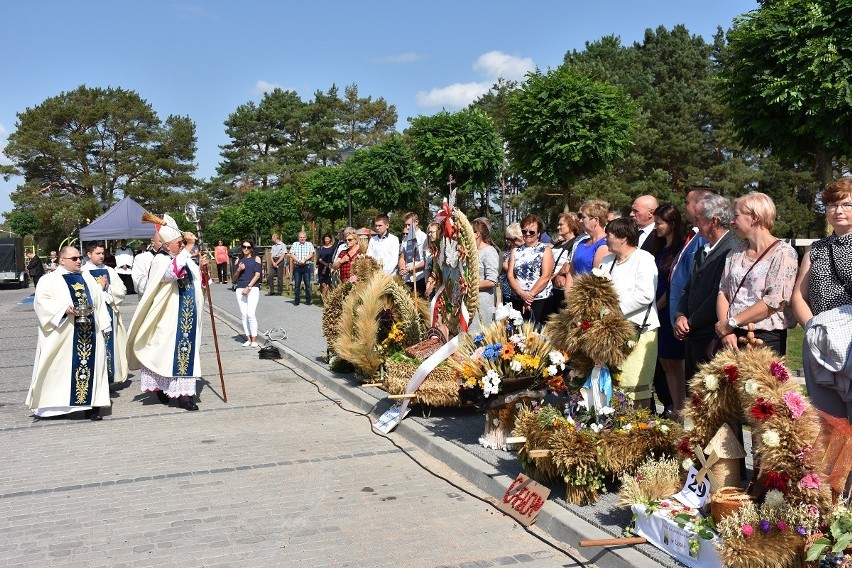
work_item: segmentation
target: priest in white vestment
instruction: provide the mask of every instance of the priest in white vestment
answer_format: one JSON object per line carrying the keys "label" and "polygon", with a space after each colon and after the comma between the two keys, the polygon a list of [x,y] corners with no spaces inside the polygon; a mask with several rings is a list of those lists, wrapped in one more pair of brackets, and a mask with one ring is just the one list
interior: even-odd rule
{"label": "priest in white vestment", "polygon": [[[173,399],[177,399],[180,407],[190,411],[199,409],[194,400],[196,392],[196,380],[202,376],[200,357],[202,306],[203,293],[199,266],[192,262],[190,252],[196,240],[191,233],[182,233],[170,216],[164,215],[157,232],[167,254],[154,255],[148,275],[147,285],[128,330],[128,358],[130,369],[140,369],[140,384],[142,392],[156,392],[161,403],[168,404]],[[207,260],[205,255],[200,262],[205,265]]]}
{"label": "priest in white vestment", "polygon": [[[83,410],[90,420],[101,420],[100,409],[111,405],[107,372],[104,335],[111,331],[109,316],[104,304],[100,286],[90,274],[82,271],[82,255],[75,247],[65,246],[60,249],[57,269],[41,278],[36,288],[34,307],[39,323],[39,332],[33,374],[26,402],[36,417],[52,417]],[[94,309],[87,317],[76,317],[74,306],[89,305]]]}
{"label": "priest in white vestment", "polygon": [[149,246],[146,251],[136,256],[132,267],[131,274],[135,290],[140,300],[144,293],[148,280],[148,276],[154,256],[160,251],[161,247],[160,237],[157,231],[160,227],[156,227],[153,238],[152,238]]}
{"label": "priest in white vestment", "polygon": [[122,279],[116,270],[104,264],[105,249],[102,243],[91,243],[86,248],[86,253],[89,261],[83,266],[83,270],[90,273],[100,285],[106,307],[110,317],[112,332],[105,339],[106,347],[108,380],[110,384],[124,382],[128,375],[128,369],[126,351],[127,333],[120,314],[120,304],[124,301],[127,291]]}

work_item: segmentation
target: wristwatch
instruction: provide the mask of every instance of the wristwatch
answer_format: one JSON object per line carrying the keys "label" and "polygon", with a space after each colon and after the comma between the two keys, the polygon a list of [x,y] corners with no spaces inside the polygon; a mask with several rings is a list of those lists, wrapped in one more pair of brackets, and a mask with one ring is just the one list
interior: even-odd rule
{"label": "wristwatch", "polygon": [[729,318],[727,322],[728,326],[734,329],[738,327],[738,325],[736,321],[732,316],[731,318]]}

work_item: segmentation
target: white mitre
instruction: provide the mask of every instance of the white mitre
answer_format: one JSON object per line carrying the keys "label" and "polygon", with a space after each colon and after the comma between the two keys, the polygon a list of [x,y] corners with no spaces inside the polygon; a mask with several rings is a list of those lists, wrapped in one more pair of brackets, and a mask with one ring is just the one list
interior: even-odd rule
{"label": "white mitre", "polygon": [[178,238],[183,238],[183,232],[178,227],[174,219],[165,213],[162,217],[164,224],[159,227],[158,231],[161,241],[164,243],[170,242]]}

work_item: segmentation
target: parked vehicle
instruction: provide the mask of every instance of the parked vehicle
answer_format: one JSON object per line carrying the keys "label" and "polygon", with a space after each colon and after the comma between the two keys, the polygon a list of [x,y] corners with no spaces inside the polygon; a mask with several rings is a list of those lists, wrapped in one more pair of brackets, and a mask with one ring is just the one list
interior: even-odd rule
{"label": "parked vehicle", "polygon": [[19,237],[9,237],[5,238],[0,238],[0,283],[5,284],[17,284],[18,288],[29,288],[29,275],[26,269],[26,260],[24,254],[23,239]]}

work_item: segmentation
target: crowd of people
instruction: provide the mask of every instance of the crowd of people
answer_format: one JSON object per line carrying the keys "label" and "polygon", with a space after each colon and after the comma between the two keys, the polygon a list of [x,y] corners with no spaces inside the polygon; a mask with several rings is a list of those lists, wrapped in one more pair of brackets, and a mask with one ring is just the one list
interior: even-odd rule
{"label": "crowd of people", "polygon": [[[563,306],[575,279],[594,270],[612,280],[623,314],[636,328],[636,345],[622,370],[622,386],[637,403],[650,406],[654,392],[668,415],[678,419],[687,399],[689,378],[721,348],[738,349],[749,330],[780,355],[786,355],[787,330],[800,323],[805,329],[804,363],[809,392],[820,411],[852,419],[852,365],[846,358],[852,320],[852,179],[838,179],[821,194],[833,235],[815,242],[800,267],[796,250],[772,234],[777,208],[767,195],[755,191],[733,201],[703,186],[688,189],[684,211],[647,195],[636,198],[627,217],[618,216],[604,200],[588,199],[575,211],[560,214],[552,241],[542,220],[531,214],[505,228],[503,248],[493,243],[491,222],[485,217],[471,221],[479,260],[479,310],[469,329],[474,333],[491,322],[499,303],[510,303],[527,319],[540,327]],[[195,247],[175,227],[159,226],[147,252],[134,256],[123,241],[115,253],[115,268],[106,267],[102,245],[87,248],[87,269],[82,266],[83,255],[71,246],[52,254],[37,287],[36,308],[40,323],[39,351],[28,401],[36,414],[44,417],[83,404],[91,413],[104,402],[101,375],[107,383],[125,378],[128,368],[142,368],[142,389],[157,392],[164,402],[177,397],[182,407],[193,409],[194,381],[200,374],[196,347],[182,345],[174,330],[179,316],[178,301],[198,303],[202,294],[192,291],[199,267],[192,260]],[[336,238],[326,233],[316,249],[303,230],[289,248],[275,233],[265,262],[250,240],[241,241],[241,255],[234,262],[222,240],[213,249],[219,283],[232,282],[243,320],[246,347],[257,348],[257,309],[262,278],[266,273],[269,295],[282,295],[284,279],[291,275],[295,285],[294,305],[312,301],[311,282],[315,274],[323,297],[335,284],[352,278],[352,262],[363,254],[378,260],[386,274],[399,276],[414,294],[429,300],[436,288],[431,269],[442,239],[442,226],[433,222],[422,232],[417,214],[407,212],[401,240],[391,233],[387,215],[374,218],[374,231],[345,227]],[[81,292],[97,314],[90,326],[105,333],[91,335],[95,353],[103,349],[105,358],[91,363],[84,374],[94,382],[80,402],[53,400],[48,394],[64,390],[51,384],[52,364],[78,369],[87,362],[69,350],[81,331],[73,322]],[[117,317],[123,296],[135,290],[143,300],[127,333]],[[152,355],[169,344],[176,355],[166,366]],[[201,329],[196,317],[197,330],[190,343],[197,345]],[[830,360],[825,349],[841,354]]]}

